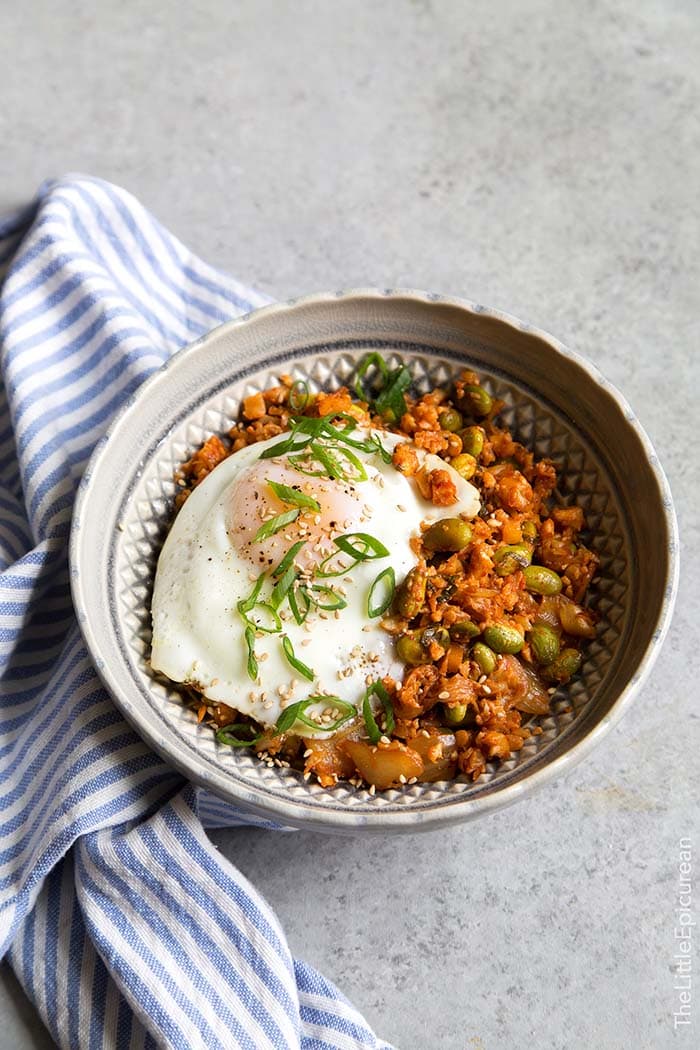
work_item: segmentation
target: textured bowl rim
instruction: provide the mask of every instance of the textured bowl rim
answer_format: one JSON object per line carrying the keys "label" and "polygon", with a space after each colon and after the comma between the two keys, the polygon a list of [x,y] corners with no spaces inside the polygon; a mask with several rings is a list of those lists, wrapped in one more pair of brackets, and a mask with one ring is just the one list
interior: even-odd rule
{"label": "textured bowl rim", "polygon": [[69,548],[71,571],[82,563],[82,531],[74,526],[81,516],[109,441],[154,384],[158,383],[182,356],[194,352],[213,338],[262,316],[283,315],[296,307],[321,306],[341,300],[362,299],[412,300],[423,305],[447,306],[483,318],[491,319],[540,339],[560,355],[572,361],[617,403],[630,427],[636,432],[659,489],[668,537],[668,566],[663,597],[651,638],[634,673],[606,713],[581,740],[522,779],[476,798],[451,799],[449,806],[438,801],[418,811],[359,813],[352,810],[323,812],[322,807],[307,807],[282,795],[258,801],[255,788],[244,794],[223,770],[204,774],[183,756],[177,744],[160,737],[138,719],[138,713],[126,699],[121,681],[100,655],[100,646],[84,613],[86,605],[81,572],[70,571],[72,597],[84,639],[99,676],[122,714],[142,738],[167,762],[193,782],[233,803],[264,817],[283,821],[288,825],[338,833],[433,830],[438,827],[463,822],[512,804],[577,765],[624,715],[649,676],[670,625],[679,582],[678,528],[670,487],[650,439],[622,393],[593,364],[548,333],[505,312],[466,299],[413,289],[360,287],[334,292],[320,292],[264,305],[217,326],[176,352],[158,369],[144,381],[116,414],[103,436],[98,441],[88,463],[75,500]]}

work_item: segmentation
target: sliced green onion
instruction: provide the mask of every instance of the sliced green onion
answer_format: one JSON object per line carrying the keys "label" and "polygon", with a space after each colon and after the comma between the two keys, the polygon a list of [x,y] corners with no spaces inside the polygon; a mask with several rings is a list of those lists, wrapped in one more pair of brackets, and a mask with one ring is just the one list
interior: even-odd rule
{"label": "sliced green onion", "polygon": [[[389,556],[389,551],[379,540],[366,533],[349,533],[334,539],[334,543],[338,549],[325,557],[318,566],[316,573],[317,577],[324,578],[338,577],[350,571],[357,563],[369,560],[374,560]],[[339,552],[347,555],[352,559],[350,563],[335,568],[331,567],[337,562]]]}
{"label": "sliced green onion", "polygon": [[[336,480],[341,480],[344,476],[342,466],[330,449],[321,445],[317,441],[312,441],[304,455],[292,455],[288,457],[288,461],[296,470],[308,476],[321,477],[329,477]],[[314,463],[321,464],[323,469],[311,469]]]}
{"label": "sliced green onion", "polygon": [[313,670],[296,657],[291,641],[287,635],[283,635],[282,640],[282,647],[286,658],[290,665],[300,674],[309,681],[314,681],[315,674]]}
{"label": "sliced green onion", "polygon": [[384,462],[384,463],[388,464],[392,462],[392,452],[385,447],[377,435],[373,435],[371,440],[374,446],[374,450],[378,453]]}
{"label": "sliced green onion", "polygon": [[272,572],[272,576],[276,578],[283,574],[292,563],[299,551],[305,546],[306,540],[300,540],[294,544],[287,552],[278,565]]}
{"label": "sliced green onion", "polygon": [[289,593],[298,575],[298,569],[294,564],[290,564],[279,579],[273,588],[270,598],[270,604],[274,610],[279,608]]}
{"label": "sliced green onion", "polygon": [[362,360],[357,368],[354,386],[355,393],[360,400],[370,403],[372,398],[366,392],[363,386],[362,381],[369,369],[373,367],[377,368],[381,375],[382,379],[382,385],[385,385],[389,375],[388,367],[380,354],[375,352],[366,355]]}
{"label": "sliced green onion", "polygon": [[286,733],[296,723],[294,722],[299,721],[308,726],[316,729],[320,728],[318,723],[306,717],[304,713],[314,698],[308,698],[308,699],[296,702],[285,709],[277,723],[275,729],[276,734]]}
{"label": "sliced green onion", "polygon": [[[287,707],[282,714],[275,727],[275,734],[281,734],[290,730],[297,721],[317,731],[334,732],[349,720],[356,714],[356,708],[351,704],[335,696],[314,695]],[[341,717],[329,725],[325,726],[305,715],[305,711],[313,703],[324,703],[324,705],[341,711]]]}
{"label": "sliced green onion", "polygon": [[382,615],[389,607],[394,599],[396,582],[394,569],[390,565],[379,574],[371,585],[368,597],[368,614],[371,619]]}
{"label": "sliced green onion", "polygon": [[314,498],[292,487],[269,480],[268,484],[278,498],[283,502],[292,504],[298,507],[310,508],[316,511],[320,511],[320,505]]}
{"label": "sliced green onion", "polygon": [[[351,555],[357,561],[373,560],[388,557],[390,552],[377,538],[363,532],[345,534],[334,539],[335,545],[342,551]],[[359,541],[359,545],[354,545],[353,540]]]}
{"label": "sliced green onion", "polygon": [[[216,732],[215,737],[218,742],[235,748],[251,747],[258,743],[263,734],[256,731],[254,727],[248,723],[232,723],[221,728]],[[244,734],[252,734],[247,738]]]}
{"label": "sliced green onion", "polygon": [[288,397],[288,403],[293,412],[303,412],[309,403],[310,397],[309,387],[307,382],[298,379],[291,387]]}
{"label": "sliced green onion", "polygon": [[300,625],[304,623],[307,617],[311,607],[311,602],[307,588],[302,586],[291,588],[287,595],[288,600],[292,613],[297,624]]}
{"label": "sliced green onion", "polygon": [[337,449],[341,454],[356,470],[354,475],[346,471],[343,476],[344,480],[357,481],[365,481],[368,477],[365,467],[356,455],[347,448]]}
{"label": "sliced green onion", "polygon": [[362,711],[368,735],[371,743],[377,744],[383,735],[373,715],[371,704],[371,699],[373,695],[377,696],[383,708],[385,717],[385,728],[384,733],[388,735],[392,733],[395,727],[395,721],[392,702],[381,680],[377,680],[368,687],[363,698]]}
{"label": "sliced green onion", "polygon": [[274,535],[288,525],[295,521],[301,512],[297,507],[278,515],[263,524],[254,537],[253,542],[260,542]]}
{"label": "sliced green onion", "polygon": [[[261,631],[267,634],[278,633],[282,630],[282,623],[279,615],[276,610],[278,608],[271,603],[265,603],[257,602],[249,612],[242,614],[245,620],[248,625],[254,627],[256,631]],[[272,618],[272,626],[266,626],[254,618],[258,610],[262,610]]]}
{"label": "sliced green onion", "polygon": [[260,454],[260,459],[270,459],[283,455],[292,450],[298,451],[306,447],[312,440],[312,436],[303,437],[300,442],[297,439],[297,431],[293,429],[287,437],[276,444],[265,449]]}
{"label": "sliced green onion", "polygon": [[[325,611],[330,611],[339,610],[347,607],[347,601],[336,591],[332,587],[316,584],[311,589],[314,594],[310,595],[310,601],[319,609]],[[315,594],[326,596],[323,601],[316,597]]]}
{"label": "sliced green onion", "polygon": [[252,591],[248,597],[239,601],[237,605],[238,612],[245,618],[247,613],[251,611],[255,605],[266,577],[265,573],[261,573],[256,580]]}
{"label": "sliced green onion", "polygon": [[255,628],[251,625],[247,625],[245,632],[245,640],[248,654],[247,661],[247,673],[251,680],[256,681],[258,677],[258,663],[256,658],[254,649],[255,641]]}
{"label": "sliced green onion", "polygon": [[389,382],[375,400],[373,404],[374,409],[386,422],[393,423],[400,419],[406,411],[405,392],[411,384],[411,375],[406,366],[402,366],[391,374]]}

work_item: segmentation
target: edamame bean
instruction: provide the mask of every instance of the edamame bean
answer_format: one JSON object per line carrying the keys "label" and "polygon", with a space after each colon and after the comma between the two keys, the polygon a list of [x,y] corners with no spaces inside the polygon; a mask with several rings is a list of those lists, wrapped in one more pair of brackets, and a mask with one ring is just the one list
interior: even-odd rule
{"label": "edamame bean", "polygon": [[549,681],[557,683],[566,683],[580,668],[582,661],[582,656],[576,649],[570,648],[565,648],[555,660],[550,664],[542,669],[542,677]]}
{"label": "edamame bean", "polygon": [[448,650],[450,643],[450,639],[449,630],[438,625],[424,628],[420,635],[420,642],[424,649],[428,649],[433,641],[444,650]]}
{"label": "edamame bean", "polygon": [[465,411],[477,418],[487,417],[493,407],[493,399],[484,388],[475,384],[469,384],[464,386],[460,407]]}
{"label": "edamame bean", "polygon": [[439,425],[442,430],[452,432],[456,432],[460,430],[463,424],[463,419],[461,413],[455,409],[444,409],[438,416]]}
{"label": "edamame bean", "polygon": [[472,530],[469,524],[461,519],[456,517],[442,519],[434,523],[423,535],[423,545],[427,550],[435,552],[454,552],[463,549],[472,539]]}
{"label": "edamame bean", "polygon": [[460,641],[473,638],[480,634],[480,629],[478,625],[469,620],[463,620],[452,624],[449,629],[450,636],[453,640]]}
{"label": "edamame bean", "polygon": [[397,591],[396,606],[399,613],[409,619],[417,615],[423,607],[425,600],[427,577],[426,571],[417,565],[409,572]]}
{"label": "edamame bean", "polygon": [[492,649],[484,643],[478,642],[473,646],[471,654],[472,658],[477,664],[482,674],[490,674],[495,670],[497,661],[496,656]]}
{"label": "edamame bean", "polygon": [[401,636],[397,642],[397,654],[402,661],[410,666],[417,666],[426,662],[426,655],[422,646],[418,640],[411,635],[406,634]]}
{"label": "edamame bean", "polygon": [[537,565],[532,565],[524,569],[525,585],[528,591],[543,595],[551,596],[560,593],[562,586],[562,581],[557,573],[543,566]]}
{"label": "edamame bean", "polygon": [[537,539],[538,535],[537,525],[531,521],[524,521],[521,526],[521,533],[524,540],[534,543]]}
{"label": "edamame bean", "polygon": [[503,654],[507,653],[512,654],[519,652],[522,648],[524,644],[524,637],[519,631],[505,624],[498,623],[491,625],[484,630],[484,639],[486,643],[494,652]]}
{"label": "edamame bean", "polygon": [[464,452],[478,458],[483,450],[485,439],[485,432],[483,428],[479,426],[471,426],[463,430],[460,435],[462,439]]}
{"label": "edamame bean", "polygon": [[530,563],[532,555],[531,550],[526,544],[522,544],[506,545],[501,547],[494,553],[493,558],[496,573],[500,576],[505,576],[528,567]]}
{"label": "edamame bean", "polygon": [[544,666],[552,663],[559,656],[560,644],[558,636],[553,629],[543,624],[539,624],[533,627],[527,636],[533,653],[538,663]]}
{"label": "edamame bean", "polygon": [[463,453],[458,455],[450,461],[450,465],[456,470],[458,474],[466,480],[470,480],[475,474],[477,467],[477,463],[475,457],[471,454],[467,453]]}
{"label": "edamame bean", "polygon": [[454,706],[443,705],[445,723],[451,726],[456,726],[462,723],[466,717],[468,708],[466,704],[458,704]]}

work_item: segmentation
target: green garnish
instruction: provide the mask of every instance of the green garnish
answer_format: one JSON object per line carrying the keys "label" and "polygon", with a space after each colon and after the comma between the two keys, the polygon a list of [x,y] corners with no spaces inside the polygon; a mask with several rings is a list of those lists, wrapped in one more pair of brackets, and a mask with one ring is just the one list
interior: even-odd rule
{"label": "green garnish", "polygon": [[[335,538],[334,542],[338,548],[354,557],[356,561],[373,560],[389,556],[389,551],[379,540],[369,534],[362,532],[348,533]],[[355,539],[358,543],[354,544]]]}
{"label": "green garnish", "polygon": [[[282,714],[275,727],[275,734],[281,734],[290,730],[297,721],[317,731],[334,732],[349,720],[356,714],[356,708],[351,704],[335,696],[314,695],[287,707]],[[323,703],[328,707],[342,712],[341,717],[329,725],[323,725],[305,715],[305,711],[313,703]]]}
{"label": "green garnish", "polygon": [[[297,587],[289,590],[287,596],[290,607],[295,620],[298,625],[303,624],[307,617],[311,607],[311,603],[308,592],[307,587]],[[300,601],[305,606],[301,609]]]}
{"label": "green garnish", "polygon": [[397,422],[406,411],[407,407],[404,395],[411,383],[411,375],[406,366],[402,366],[390,374],[389,382],[373,403],[374,410],[387,423]]}
{"label": "green garnish", "polygon": [[[277,633],[283,628],[275,607],[270,603],[258,602],[258,597],[266,577],[265,573],[261,573],[256,580],[251,594],[237,603],[237,609],[247,626],[268,633]],[[272,618],[273,626],[268,628],[250,616],[257,608],[263,610]]]}
{"label": "green garnish", "polygon": [[277,578],[284,573],[291,564],[296,556],[305,544],[306,540],[300,540],[295,543],[287,552],[276,568],[272,572],[273,577]]}
{"label": "green garnish", "polygon": [[360,400],[369,404],[372,400],[371,395],[365,391],[362,381],[367,373],[371,368],[376,368],[381,376],[382,389],[386,384],[389,377],[389,372],[388,367],[380,354],[375,352],[366,355],[358,366],[354,386],[355,393]]}
{"label": "green garnish", "polygon": [[265,573],[261,573],[256,580],[252,591],[248,597],[240,600],[237,604],[238,611],[245,619],[247,613],[251,611],[255,605],[265,579]]}
{"label": "green garnish", "polygon": [[309,508],[318,512],[321,508],[319,503],[312,497],[292,487],[269,480],[268,484],[275,494],[282,502],[289,503],[301,508]]}
{"label": "green garnish", "polygon": [[300,451],[304,448],[316,437],[320,436],[323,431],[324,424],[329,417],[314,418],[298,417],[293,420],[288,436],[276,444],[263,450],[260,455],[260,459],[276,458],[292,450]]}
{"label": "green garnish", "polygon": [[[389,551],[381,542],[374,537],[366,533],[358,532],[336,537],[333,541],[338,550],[325,557],[318,567],[317,576],[321,578],[329,578],[343,575],[352,569],[354,565],[364,561],[389,557]],[[330,567],[338,557],[338,552],[348,555],[352,559],[350,563],[334,568]]]}
{"label": "green garnish", "polygon": [[[380,415],[383,420],[388,423],[397,422],[406,411],[405,392],[411,384],[411,376],[409,371],[404,365],[390,371],[380,354],[375,352],[365,356],[358,367],[354,387],[357,396],[363,401],[367,402],[376,414]],[[363,384],[363,380],[368,371],[373,368],[377,369],[371,391],[366,390]]]}
{"label": "green garnish", "polygon": [[[329,414],[320,418],[294,417],[288,437],[261,452],[260,459],[274,458],[289,453],[289,462],[300,472],[309,476],[330,477],[337,480],[362,481],[367,480],[367,474],[363,464],[350,449],[354,449],[370,454],[379,454],[385,462],[390,462],[391,456],[375,434],[363,439],[350,436],[357,427],[357,420],[346,414]],[[342,427],[336,426],[332,420],[341,420],[346,424]]]}
{"label": "green garnish", "polygon": [[[216,732],[215,737],[218,742],[236,748],[250,747],[255,745],[262,738],[263,734],[256,731],[254,727],[248,723],[232,723],[221,728]],[[246,734],[250,734],[246,739]]]}
{"label": "green garnish", "polygon": [[[303,454],[290,455],[287,460],[297,471],[308,476],[319,477],[329,477],[335,480],[360,481],[367,481],[367,474],[363,464],[348,448],[332,445],[323,445],[316,441],[312,441],[305,449]],[[344,465],[345,460],[354,468],[354,474]],[[321,469],[312,469],[315,463],[321,465]]]}
{"label": "green garnish", "polygon": [[282,640],[282,647],[286,658],[290,665],[300,674],[309,681],[313,681],[315,676],[314,671],[300,660],[295,655],[292,643],[287,635],[283,635]]}
{"label": "green garnish", "polygon": [[[315,593],[309,596],[310,601],[319,609],[323,611],[333,611],[342,609],[347,607],[347,601],[336,591],[332,587],[318,584],[314,584],[310,590]],[[322,602],[315,594],[326,596]]]}
{"label": "green garnish", "polygon": [[270,598],[270,604],[274,610],[279,608],[289,593],[298,575],[298,569],[294,564],[290,564],[286,569],[273,588]]}
{"label": "green garnish", "polygon": [[368,614],[371,619],[382,615],[389,607],[394,599],[396,583],[394,568],[389,566],[379,574],[371,585],[368,597]]}
{"label": "green garnish", "polygon": [[255,628],[250,624],[246,627],[244,635],[248,653],[247,660],[247,673],[251,680],[256,681],[258,677],[258,663],[256,658],[254,649],[255,639]]}
{"label": "green garnish", "polygon": [[388,693],[381,680],[377,680],[368,687],[363,698],[362,711],[368,735],[371,743],[377,744],[383,734],[376,722],[372,711],[371,700],[373,694],[377,696],[383,708],[385,717],[385,734],[391,734],[395,727],[395,721],[392,703]]}
{"label": "green garnish", "polygon": [[[249,612],[241,614],[247,625],[253,627],[256,631],[260,631],[267,634],[278,633],[282,630],[282,622],[275,606],[270,603],[266,603],[258,602]],[[272,621],[272,626],[267,626],[256,618],[256,613],[259,617],[258,609],[268,615]]]}
{"label": "green garnish", "polygon": [[300,413],[304,411],[308,404],[310,399],[310,395],[308,383],[301,380],[297,380],[290,389],[288,397],[288,403],[293,412]]}
{"label": "green garnish", "polygon": [[296,520],[300,513],[299,508],[295,508],[278,515],[263,524],[254,536],[253,542],[260,542],[270,537],[280,531],[289,524]]}

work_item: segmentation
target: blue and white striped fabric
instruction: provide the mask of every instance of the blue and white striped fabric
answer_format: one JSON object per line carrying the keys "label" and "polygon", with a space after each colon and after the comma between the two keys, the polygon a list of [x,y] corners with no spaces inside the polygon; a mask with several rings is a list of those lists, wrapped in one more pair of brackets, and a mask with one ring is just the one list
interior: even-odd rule
{"label": "blue and white striped fabric", "polygon": [[0,945],[60,1047],[136,1049],[148,1047],[337,1050],[386,1047],[331,983],[291,955],[277,918],[253,887],[209,842],[203,827],[255,822],[182,781],[131,731],[99,684],[72,614],[67,572],[67,544],[73,495],[92,449],[118,407],[171,353],[219,323],[264,302],[262,297],[202,263],[158,224],[129,194],[107,183],[85,177],[71,177],[45,185],[33,206],[0,223],[0,662],[2,689],[0,752]]}

